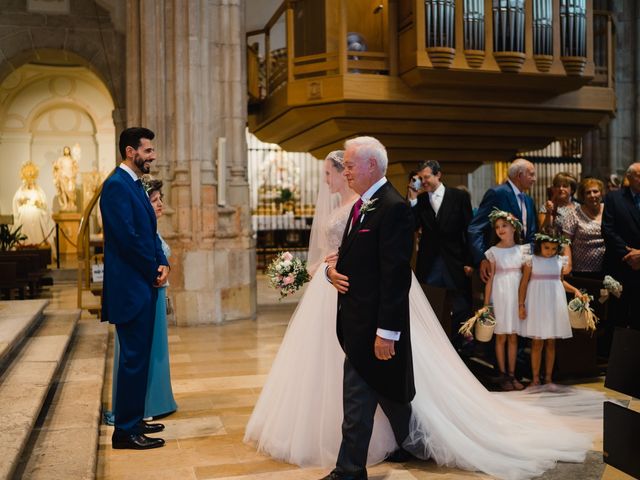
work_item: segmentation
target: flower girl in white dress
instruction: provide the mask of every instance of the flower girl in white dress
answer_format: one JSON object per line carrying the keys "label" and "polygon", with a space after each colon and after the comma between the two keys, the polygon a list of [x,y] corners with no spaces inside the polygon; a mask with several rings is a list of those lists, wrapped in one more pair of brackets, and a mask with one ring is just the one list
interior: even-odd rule
{"label": "flower girl in white dress", "polygon": [[[489,260],[491,274],[485,289],[485,305],[493,305],[496,322],[495,331],[495,350],[497,363],[502,379],[500,384],[503,391],[522,390],[523,386],[515,377],[516,358],[518,341],[518,336],[521,330],[520,320],[518,316],[518,290],[522,274],[523,255],[529,251],[527,246],[519,245],[522,226],[519,220],[511,213],[494,208],[489,216],[494,232],[494,245],[485,252],[485,256]],[[507,351],[507,357],[505,362],[505,346]]]}
{"label": "flower girl in white dress", "polygon": [[[565,418],[554,415],[547,410],[533,405],[532,397],[521,393],[495,394],[487,391],[469,371],[452,346],[414,276],[410,292],[411,332],[416,395],[412,403],[411,441],[402,446],[420,458],[432,458],[437,464],[484,472],[495,477],[510,480],[532,478],[553,467],[557,461],[582,462],[591,444],[589,436],[568,426]],[[358,197],[347,188],[342,174],[341,152],[332,152],[325,161],[326,183],[321,187],[313,227],[309,261],[313,276],[292,317],[263,389],[246,427],[245,441],[255,444],[259,450],[275,458],[302,466],[332,467],[337,457],[341,439],[342,401],[342,373],[344,357],[336,336],[337,293],[324,276],[324,258],[337,250],[353,203]],[[387,455],[398,448],[386,416],[377,412],[370,444],[368,463],[373,464],[384,460]],[[569,395],[568,400],[572,406],[580,402]]]}
{"label": "flower girl in white dress", "polygon": [[545,350],[545,371],[544,382],[553,388],[552,375],[555,359],[555,338],[571,338],[572,334],[565,291],[573,293],[578,298],[582,293],[563,279],[563,274],[567,271],[568,257],[560,255],[564,243],[568,242],[554,227],[548,227],[544,231],[535,235],[534,254],[525,256],[524,269],[519,290],[519,315],[522,320],[522,335],[532,339],[531,358],[533,379],[530,386],[540,386],[540,372],[543,346]]}

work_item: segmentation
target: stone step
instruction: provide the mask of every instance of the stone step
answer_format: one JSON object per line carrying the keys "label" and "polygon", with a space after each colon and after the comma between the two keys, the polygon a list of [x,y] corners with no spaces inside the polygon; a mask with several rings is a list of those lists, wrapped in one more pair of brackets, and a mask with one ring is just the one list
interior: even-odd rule
{"label": "stone step", "polygon": [[63,268],[65,267],[59,269],[55,268],[55,261],[53,266],[52,266],[48,276],[51,277],[55,285],[76,283],[77,281],[78,273],[77,268]]}
{"label": "stone step", "polygon": [[62,362],[75,329],[80,313],[77,309],[63,311],[45,311],[41,324],[27,339],[22,347],[0,378],[0,463],[0,479],[7,479],[11,478],[41,410],[57,371]]}
{"label": "stone step", "polygon": [[8,366],[11,355],[17,352],[29,334],[42,320],[42,313],[50,301],[38,299],[39,300],[28,300],[0,301],[0,373]]}
{"label": "stone step", "polygon": [[99,429],[101,421],[101,397],[103,385],[109,332],[108,324],[99,322],[92,318],[80,320],[63,366],[47,398],[15,473],[14,478],[34,480],[67,479],[87,480],[95,478],[98,451]]}

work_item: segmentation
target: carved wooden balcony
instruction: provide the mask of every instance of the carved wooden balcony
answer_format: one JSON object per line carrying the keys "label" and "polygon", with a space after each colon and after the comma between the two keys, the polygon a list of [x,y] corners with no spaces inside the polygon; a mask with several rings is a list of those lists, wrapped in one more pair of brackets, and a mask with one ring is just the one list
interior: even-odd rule
{"label": "carved wooden balcony", "polygon": [[360,134],[376,135],[387,145],[392,163],[431,159],[456,162],[448,167],[463,172],[471,171],[482,162],[512,158],[516,151],[539,149],[556,139],[578,137],[609,117],[616,107],[611,74],[611,21],[605,12],[593,12],[590,0],[301,0],[284,2],[262,30],[248,33],[249,129],[262,140],[278,144],[289,151],[307,151],[319,157],[340,146],[345,139]]}

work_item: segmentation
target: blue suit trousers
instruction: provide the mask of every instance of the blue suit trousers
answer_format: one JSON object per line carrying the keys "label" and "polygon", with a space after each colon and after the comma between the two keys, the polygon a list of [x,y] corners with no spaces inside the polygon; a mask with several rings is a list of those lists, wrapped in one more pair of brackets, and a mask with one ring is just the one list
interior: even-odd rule
{"label": "blue suit trousers", "polygon": [[123,324],[115,324],[120,345],[119,366],[117,378],[117,389],[115,405],[115,426],[117,433],[132,434],[142,433],[140,429],[144,411],[150,360],[157,297],[158,293],[154,287],[152,297],[152,301],[148,303],[134,320]]}

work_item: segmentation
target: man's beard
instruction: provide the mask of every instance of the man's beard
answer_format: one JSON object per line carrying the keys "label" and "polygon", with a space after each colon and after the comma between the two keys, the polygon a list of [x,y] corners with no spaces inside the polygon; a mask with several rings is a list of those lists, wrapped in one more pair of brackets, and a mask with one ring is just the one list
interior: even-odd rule
{"label": "man's beard", "polygon": [[136,166],[142,173],[147,174],[150,172],[150,163],[147,164],[140,156],[136,154],[136,156],[134,159],[134,163]]}

